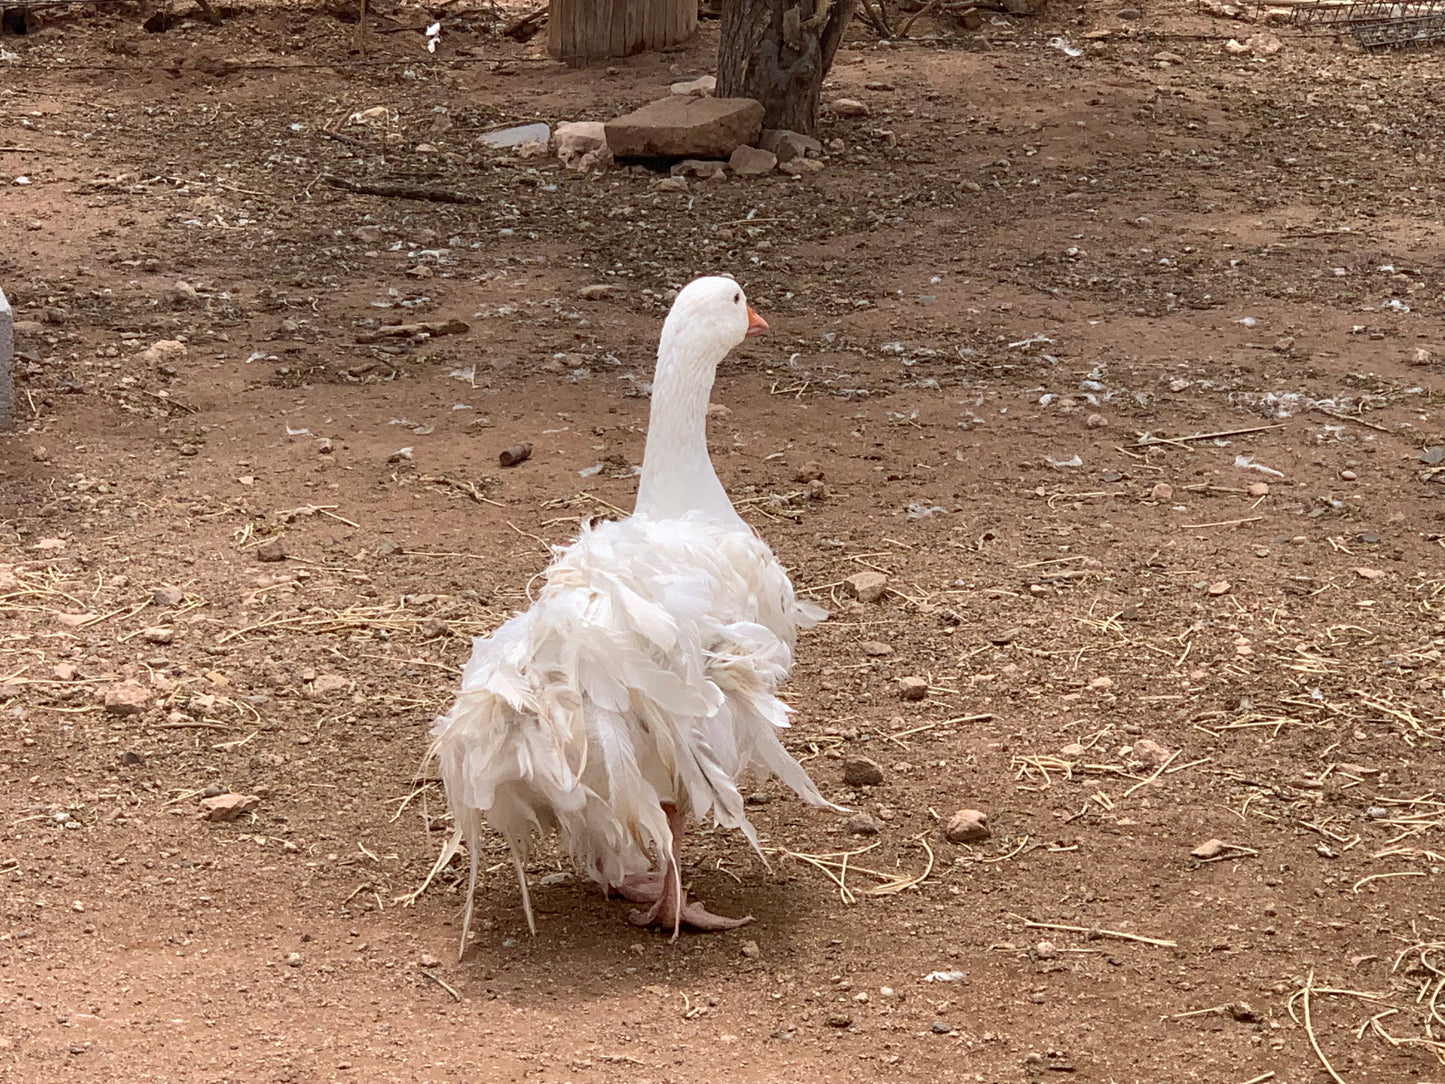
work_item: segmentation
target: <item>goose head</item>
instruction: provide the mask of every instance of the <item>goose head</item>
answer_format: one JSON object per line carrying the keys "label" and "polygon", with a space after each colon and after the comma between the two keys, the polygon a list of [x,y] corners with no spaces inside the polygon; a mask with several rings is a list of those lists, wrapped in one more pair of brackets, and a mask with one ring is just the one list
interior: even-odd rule
{"label": "goose head", "polygon": [[713,367],[746,338],[762,334],[769,326],[749,305],[742,289],[734,279],[721,276],[697,278],[680,291],[664,324],[659,347],[659,362],[690,362]]}

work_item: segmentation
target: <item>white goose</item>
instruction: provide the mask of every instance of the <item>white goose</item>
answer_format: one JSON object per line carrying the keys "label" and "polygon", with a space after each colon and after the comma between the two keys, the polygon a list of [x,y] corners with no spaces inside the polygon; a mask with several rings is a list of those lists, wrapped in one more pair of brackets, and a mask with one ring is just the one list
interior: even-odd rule
{"label": "white goose", "polygon": [[707,276],[681,290],[662,328],[640,488],[632,517],[583,529],[580,539],[555,555],[534,605],[475,642],[457,702],[434,726],[432,751],[439,763],[456,829],[432,872],[440,871],[466,841],[471,867],[463,946],[471,918],[483,819],[503,834],[511,847],[529,928],[536,933],[523,864],[535,835],[556,827],[577,868],[606,889],[652,907],[630,914],[637,925],[722,931],[752,920],[721,917],[685,897],[678,846],[688,821],[707,819],[742,832],[758,848],[736,781],[748,767],[776,775],[812,805],[834,809],[778,741],[790,709],[775,695],[790,671],[797,630],[824,618],[824,610],[796,598],[788,577],[767,546],[736,513],[709,460],[705,431],[706,412],[717,365],[743,339],[767,330],[733,279]]}

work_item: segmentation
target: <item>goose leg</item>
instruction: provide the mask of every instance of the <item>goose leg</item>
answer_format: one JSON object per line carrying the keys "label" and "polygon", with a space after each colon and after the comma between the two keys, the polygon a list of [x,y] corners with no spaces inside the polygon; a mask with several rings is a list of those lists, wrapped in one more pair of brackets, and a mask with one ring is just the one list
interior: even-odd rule
{"label": "goose leg", "polygon": [[[663,809],[667,814],[672,836],[672,846],[665,869],[659,874],[653,873],[634,878],[629,877],[627,881],[646,881],[648,891],[656,882],[658,892],[649,911],[632,911],[628,919],[637,926],[671,928],[675,938],[681,924],[706,933],[733,929],[754,921],[753,915],[734,919],[709,912],[699,901],[688,902],[681,885],[680,840],[685,827],[685,817],[672,804],[664,804]],[[617,887],[626,896],[628,885]]]}
{"label": "goose leg", "polygon": [[655,870],[647,873],[629,875],[617,885],[608,885],[606,894],[609,898],[616,895],[636,903],[655,903],[663,895],[665,874]]}

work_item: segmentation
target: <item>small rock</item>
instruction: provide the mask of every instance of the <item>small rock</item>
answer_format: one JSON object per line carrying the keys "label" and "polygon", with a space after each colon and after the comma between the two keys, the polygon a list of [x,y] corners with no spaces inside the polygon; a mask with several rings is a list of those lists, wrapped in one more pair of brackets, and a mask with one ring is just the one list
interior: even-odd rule
{"label": "small rock", "polygon": [[1097,413],[1090,413],[1086,419],[1086,427],[1097,429],[1107,428],[1109,424],[1108,420],[1102,415]]}
{"label": "small rock", "polygon": [[184,457],[193,457],[198,455],[200,450],[199,446],[193,443],[182,443],[177,449],[178,454]]}
{"label": "small rock", "polygon": [[1258,498],[1269,495],[1270,487],[1268,483],[1262,482],[1253,482],[1248,487],[1247,491],[1249,496]]}
{"label": "small rock", "polygon": [[164,585],[154,588],[152,595],[152,601],[159,607],[174,607],[180,605],[184,598],[184,594],[181,588],[171,585]]}
{"label": "small rock", "polygon": [[722,404],[716,403],[709,403],[706,412],[706,417],[710,420],[722,420],[731,416],[732,412],[730,408]]}
{"label": "small rock", "polygon": [[835,116],[842,118],[861,118],[870,116],[871,111],[867,104],[859,100],[848,98],[840,98],[830,102],[830,107]]}
{"label": "small rock", "polygon": [[328,437],[322,437],[317,439],[317,452],[321,455],[329,455],[333,453],[334,449],[332,440]]}
{"label": "small rock", "polygon": [[775,154],[781,164],[823,153],[823,146],[819,141],[803,134],[784,129],[766,129],[759,142],[760,147]]}
{"label": "small rock", "polygon": [[109,686],[104,693],[104,710],[111,715],[125,716],[140,714],[146,709],[150,699],[150,693],[143,686],[130,682]]}
{"label": "small rock", "polygon": [[1227,846],[1223,841],[1217,838],[1212,838],[1194,848],[1190,853],[1192,857],[1203,860],[1215,859],[1226,852]]}
{"label": "small rock", "polygon": [[291,952],[286,955],[284,962],[290,967],[297,968],[302,965],[302,958],[300,952]]}
{"label": "small rock", "polygon": [[1433,360],[1433,355],[1431,350],[1424,348],[1415,348],[1410,364],[1417,366],[1429,366]]}
{"label": "small rock", "polygon": [[347,690],[351,683],[347,678],[339,674],[331,673],[317,675],[311,683],[313,695],[324,696]]}
{"label": "small rock", "polygon": [[883,821],[867,813],[858,813],[848,818],[844,823],[844,827],[851,835],[864,836],[875,836],[883,829]]}
{"label": "small rock", "polygon": [[864,654],[869,657],[885,657],[893,654],[894,650],[891,646],[885,643],[877,641],[864,641],[859,645]]}
{"label": "small rock", "polygon": [[418,966],[429,969],[440,966],[440,960],[429,953],[423,952],[418,959]]}
{"label": "small rock", "polygon": [[898,690],[900,698],[906,701],[921,701],[928,695],[929,685],[926,679],[916,676],[906,676],[899,679],[898,684]]}
{"label": "small rock", "polygon": [[1232,587],[1231,581],[1223,580],[1210,583],[1207,588],[1208,594],[1212,596],[1221,596],[1228,593]]}
{"label": "small rock", "polygon": [[713,95],[716,89],[717,78],[712,75],[703,75],[690,80],[681,81],[674,83],[670,86],[670,93],[674,95],[704,97]]}
{"label": "small rock", "polygon": [[1023,631],[1021,627],[1013,627],[996,632],[988,636],[988,641],[995,646],[1005,646],[1015,641],[1021,636]]}
{"label": "small rock", "polygon": [[746,940],[742,945],[740,949],[741,955],[749,959],[756,959],[760,958],[761,954],[760,948],[756,941],[752,940]]}
{"label": "small rock", "polygon": [[1064,746],[1060,751],[1060,755],[1068,759],[1078,759],[1086,755],[1087,750],[1082,744],[1076,743],[1071,743]]}
{"label": "small rock", "polygon": [[404,548],[393,539],[389,538],[385,538],[378,544],[376,552],[378,557],[392,557],[400,555],[404,553]]}
{"label": "small rock", "polygon": [[579,290],[578,295],[583,300],[597,300],[615,296],[623,293],[624,289],[620,284],[610,283],[595,283],[584,286]]}
{"label": "small rock", "polygon": [[185,344],[175,340],[158,340],[138,355],[138,360],[144,363],[153,365],[163,363],[172,364],[188,356],[188,350]]}
{"label": "small rock", "polygon": [[1344,481],[1353,481],[1357,480],[1358,476],[1354,470],[1344,469],[1339,472],[1339,478]]}
{"label": "small rock", "polygon": [[257,561],[265,563],[273,563],[286,560],[287,556],[283,543],[278,537],[266,541],[257,546],[255,551]]}
{"label": "small rock", "polygon": [[740,145],[730,155],[728,163],[729,169],[736,175],[741,177],[754,176],[761,176],[772,172],[778,166],[778,157],[771,152],[747,145]]}
{"label": "small rock", "polygon": [[593,156],[589,165],[600,164],[600,156],[605,156],[607,165],[611,165],[611,153],[607,146],[604,123],[599,122],[573,122],[560,124],[554,134],[556,156],[570,169],[584,169],[589,167],[582,163],[589,155]]}
{"label": "small rock", "polygon": [[794,480],[800,483],[804,483],[823,479],[825,475],[823,467],[817,461],[808,460],[794,473]]}
{"label": "small rock", "polygon": [[1271,33],[1260,33],[1248,37],[1244,43],[1247,48],[1252,51],[1254,55],[1261,57],[1273,56],[1283,48],[1283,44],[1279,38]]}
{"label": "small rock", "polygon": [[365,225],[353,229],[353,238],[365,244],[376,244],[382,240],[383,234],[379,226]]}
{"label": "small rock", "polygon": [[931,1030],[934,1034],[944,1035],[952,1032],[952,1027],[945,1022],[940,1020],[934,1020],[930,1026]]}
{"label": "small rock", "polygon": [[202,819],[213,822],[228,822],[243,814],[251,811],[259,806],[261,799],[255,795],[228,793],[206,798],[201,801]]}
{"label": "small rock", "polygon": [[1106,676],[1099,676],[1090,680],[1088,687],[1095,690],[1102,691],[1110,689],[1114,684],[1113,679]]}
{"label": "small rock", "polygon": [[78,672],[76,667],[68,663],[59,663],[54,666],[52,672],[55,678],[60,681],[70,681],[74,679]]}
{"label": "small rock", "polygon": [[1142,17],[1142,13],[1139,8],[1131,7],[1123,7],[1116,12],[1116,16],[1121,20],[1130,21],[1137,20]]}
{"label": "small rock", "polygon": [[1034,955],[1037,959],[1044,960],[1048,960],[1056,958],[1059,954],[1059,949],[1054,943],[1046,940],[1037,943],[1034,948]]}
{"label": "small rock", "polygon": [[1384,578],[1385,572],[1381,570],[1365,567],[1357,567],[1352,570],[1359,576],[1365,580],[1376,581]]}
{"label": "small rock", "polygon": [[1132,756],[1152,768],[1159,768],[1170,760],[1172,752],[1158,742],[1148,738],[1144,738],[1134,742]]}
{"label": "small rock", "polygon": [[949,842],[957,844],[980,841],[990,838],[991,832],[987,823],[987,814],[979,810],[967,809],[960,809],[951,816],[944,830],[945,837]]}
{"label": "small rock", "polygon": [[1236,56],[1247,55],[1250,51],[1250,47],[1242,43],[1235,39],[1231,38],[1224,43],[1224,50],[1231,55]]}
{"label": "small rock", "polygon": [[171,627],[159,626],[144,628],[141,633],[141,638],[150,643],[159,644],[171,644],[174,639],[174,631]]}
{"label": "small rock", "polygon": [[843,758],[843,782],[852,787],[880,785],[884,782],[883,770],[877,762],[867,757],[854,756]]}
{"label": "small rock", "polygon": [[1232,1019],[1238,1022],[1250,1023],[1257,1022],[1260,1018],[1258,1013],[1248,1002],[1242,1001],[1228,1003],[1226,1010]]}
{"label": "small rock", "polygon": [[1172,487],[1169,483],[1159,482],[1154,485],[1151,490],[1151,499],[1165,504],[1173,499],[1173,491]]}
{"label": "small rock", "polygon": [[670,176],[658,180],[654,183],[654,187],[661,191],[676,191],[685,192],[689,191],[687,179],[681,176]]}
{"label": "small rock", "polygon": [[533,447],[529,442],[522,442],[503,450],[498,457],[501,467],[510,467],[515,466],[527,460],[532,455]]}
{"label": "small rock", "polygon": [[879,601],[886,595],[888,588],[888,576],[874,571],[865,571],[851,575],[844,580],[842,585],[844,594],[857,599],[861,602],[868,603]]}

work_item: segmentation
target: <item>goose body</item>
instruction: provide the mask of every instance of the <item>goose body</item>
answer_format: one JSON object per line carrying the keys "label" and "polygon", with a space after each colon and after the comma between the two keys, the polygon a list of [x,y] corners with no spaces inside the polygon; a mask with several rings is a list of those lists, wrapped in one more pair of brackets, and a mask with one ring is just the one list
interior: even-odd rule
{"label": "goose body", "polygon": [[514,856],[530,928],[535,929],[523,868],[529,846],[539,834],[556,829],[577,868],[607,889],[654,906],[632,916],[639,924],[724,929],[748,921],[715,916],[682,894],[677,838],[690,821],[706,820],[741,831],[758,847],[737,782],[745,771],[777,776],[808,803],[832,808],[778,740],[790,711],[777,695],[791,668],[797,632],[825,616],[822,610],[796,597],[789,578],[770,550],[734,510],[710,463],[705,442],[705,414],[716,365],[745,336],[765,327],[731,279],[706,277],[682,290],[663,328],[637,511],[626,519],[584,528],[577,542],[555,554],[534,604],[474,644],[456,703],[433,727],[433,744],[456,830],[437,863],[438,870],[467,843],[473,891],[484,821],[504,835]]}

